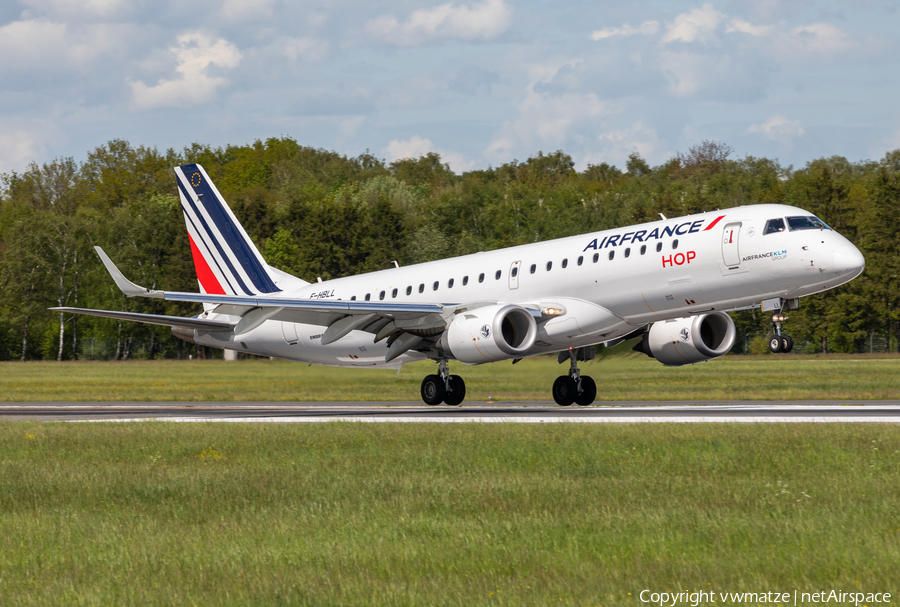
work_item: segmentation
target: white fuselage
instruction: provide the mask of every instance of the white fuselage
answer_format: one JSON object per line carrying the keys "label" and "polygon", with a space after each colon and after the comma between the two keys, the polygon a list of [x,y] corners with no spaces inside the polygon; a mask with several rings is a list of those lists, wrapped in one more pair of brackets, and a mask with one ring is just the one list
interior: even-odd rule
{"label": "white fuselage", "polygon": [[[537,341],[528,356],[610,341],[654,321],[690,316],[711,310],[725,311],[755,306],[771,298],[794,299],[835,287],[856,277],[864,267],[863,255],[845,238],[831,229],[802,229],[763,234],[768,219],[812,215],[796,207],[768,204],[728,209],[392,269],[316,283],[278,296],[315,300],[349,300],[394,303],[464,304],[478,302],[498,302],[561,310],[557,316],[540,323]],[[413,350],[386,364],[387,343],[374,343],[373,334],[356,330],[330,345],[319,343],[325,326],[269,320],[253,330],[224,342],[221,336],[198,332],[195,339],[200,344],[312,363],[343,366],[395,366],[427,357]],[[216,319],[218,314],[209,311],[203,318]]]}

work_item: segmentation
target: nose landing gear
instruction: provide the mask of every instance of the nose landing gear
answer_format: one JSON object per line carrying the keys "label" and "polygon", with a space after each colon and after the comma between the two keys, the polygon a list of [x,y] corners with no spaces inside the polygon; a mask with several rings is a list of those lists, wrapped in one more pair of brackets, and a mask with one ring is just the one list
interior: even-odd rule
{"label": "nose landing gear", "polygon": [[428,405],[434,406],[443,402],[451,406],[460,405],[464,400],[466,392],[465,381],[459,376],[449,374],[447,360],[440,360],[438,374],[429,375],[424,378],[421,387],[421,395],[424,402]]}
{"label": "nose landing gear", "polygon": [[581,375],[577,363],[577,359],[586,360],[593,358],[593,349],[588,347],[576,349],[572,348],[559,354],[559,362],[563,363],[567,357],[570,362],[569,374],[557,378],[553,385],[552,392],[554,400],[559,406],[568,406],[575,403],[581,406],[586,406],[592,404],[596,397],[596,384],[591,377]]}
{"label": "nose landing gear", "polygon": [[772,353],[787,353],[791,351],[793,347],[793,341],[791,337],[782,333],[782,323],[788,320],[788,317],[782,313],[777,313],[772,316],[772,323],[775,334],[769,337],[769,348]]}

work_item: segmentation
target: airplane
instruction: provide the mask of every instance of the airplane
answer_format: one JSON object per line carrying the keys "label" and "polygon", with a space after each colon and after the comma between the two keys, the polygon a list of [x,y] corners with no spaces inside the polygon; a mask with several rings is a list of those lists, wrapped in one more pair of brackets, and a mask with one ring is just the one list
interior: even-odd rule
{"label": "airplane", "polygon": [[757,307],[771,313],[774,332],[768,345],[773,352],[790,352],[794,341],[782,331],[786,311],[799,307],[799,298],[837,287],[857,277],[865,267],[864,257],[851,242],[804,209],[780,204],[748,205],[658,221],[408,266],[310,283],[267,264],[201,165],[188,163],[175,171],[200,293],[148,290],[129,281],[100,247],[94,247],[117,286],[127,296],[201,303],[205,311],[191,318],[66,307],[53,310],[168,326],[177,337],[204,346],[321,365],[400,368],[405,363],[430,359],[438,364],[437,372],[427,375],[421,383],[421,398],[427,405],[460,405],[466,396],[465,380],[449,373],[449,361],[472,365],[557,353],[559,364],[569,361],[569,371],[555,380],[551,393],[558,405],[590,405],[598,395],[595,380],[581,373],[577,363],[594,357],[594,347],[640,338],[634,349],[670,367],[713,360],[728,353],[736,340],[735,324],[726,312]]}

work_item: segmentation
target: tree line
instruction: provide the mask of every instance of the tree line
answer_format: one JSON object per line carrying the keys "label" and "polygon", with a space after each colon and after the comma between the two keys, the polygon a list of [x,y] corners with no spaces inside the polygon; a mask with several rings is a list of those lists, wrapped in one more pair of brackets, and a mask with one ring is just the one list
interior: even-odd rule
{"label": "tree line", "polygon": [[[176,153],[114,140],[93,150],[81,164],[68,157],[0,176],[0,360],[182,358],[192,346],[172,336],[167,328],[48,312],[51,306],[76,306],[189,316],[198,312],[190,304],[122,297],[91,248],[100,244],[133,282],[157,289],[194,290],[198,289],[172,167],[187,163],[202,163],[269,264],[312,282],[391,267],[395,260],[404,265],[656,220],[660,213],[670,217],[763,202],[791,204],[811,211],[854,242],[867,258],[865,274],[837,290],[802,299],[801,309],[791,312],[788,327],[799,351],[820,352],[898,351],[900,347],[900,234],[900,149],[879,160],[853,163],[842,157],[820,158],[797,170],[767,158],[733,158],[730,146],[708,140],[654,168],[634,153],[623,170],[605,163],[576,171],[571,156],[559,151],[457,175],[435,153],[388,163],[367,152],[355,157],[307,147],[288,137],[222,148],[196,144]],[[763,351],[770,315],[752,310],[732,314],[738,326],[737,353]]]}

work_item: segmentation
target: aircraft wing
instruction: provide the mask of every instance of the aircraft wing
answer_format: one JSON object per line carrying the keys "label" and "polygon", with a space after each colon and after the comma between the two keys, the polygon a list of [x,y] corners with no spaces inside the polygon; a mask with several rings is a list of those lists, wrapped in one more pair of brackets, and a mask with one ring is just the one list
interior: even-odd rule
{"label": "aircraft wing", "polygon": [[174,327],[181,327],[211,331],[229,331],[236,325],[228,322],[162,315],[89,309],[70,307],[54,307],[49,310],[124,320]]}
{"label": "aircraft wing", "polygon": [[[127,279],[100,247],[94,246],[95,250],[122,293],[128,297],[146,297],[170,301],[191,302],[216,305],[215,313],[241,318],[236,324],[198,319],[138,314],[119,312],[68,308],[63,311],[174,326],[181,326],[213,331],[233,328],[236,334],[242,334],[261,324],[268,319],[311,324],[328,327],[347,317],[353,317],[340,325],[376,333],[393,321],[410,322],[419,325],[424,320],[435,322],[445,314],[445,308],[439,304],[407,303],[391,303],[332,300],[312,300],[280,297],[223,295],[153,290],[138,285]],[[199,325],[210,322],[220,323],[215,325]]]}

